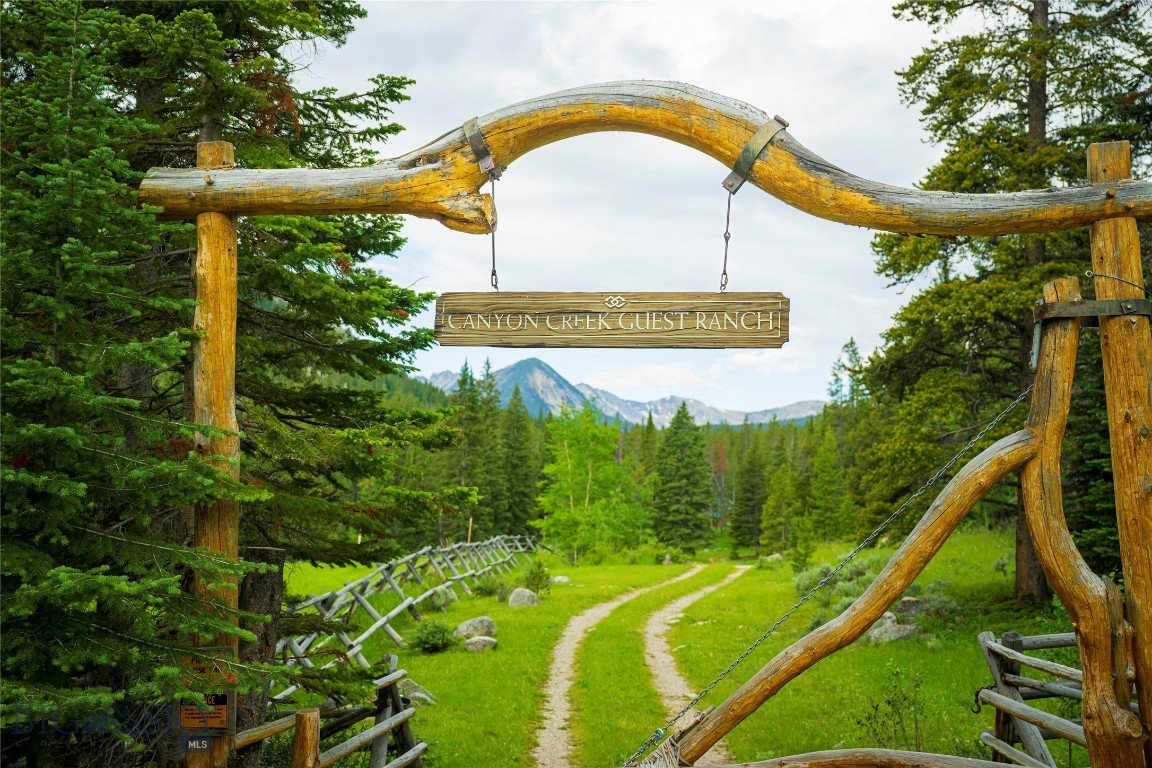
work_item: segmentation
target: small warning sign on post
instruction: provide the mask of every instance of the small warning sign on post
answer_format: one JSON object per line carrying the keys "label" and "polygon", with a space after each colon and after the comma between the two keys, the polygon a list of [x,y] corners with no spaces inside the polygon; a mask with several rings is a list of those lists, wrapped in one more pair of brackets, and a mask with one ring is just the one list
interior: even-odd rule
{"label": "small warning sign on post", "polygon": [[180,728],[184,730],[230,732],[233,711],[228,693],[206,694],[204,704],[181,705],[179,722]]}
{"label": "small warning sign on post", "polygon": [[232,689],[235,684],[234,676],[228,670],[227,659],[234,655],[230,646],[200,648],[202,655],[184,657],[184,665],[194,680],[189,682],[201,691],[206,688],[216,690],[204,695],[203,703],[185,703],[177,706],[176,724],[180,733],[191,741],[196,737],[211,734],[234,734],[236,727],[235,693]]}

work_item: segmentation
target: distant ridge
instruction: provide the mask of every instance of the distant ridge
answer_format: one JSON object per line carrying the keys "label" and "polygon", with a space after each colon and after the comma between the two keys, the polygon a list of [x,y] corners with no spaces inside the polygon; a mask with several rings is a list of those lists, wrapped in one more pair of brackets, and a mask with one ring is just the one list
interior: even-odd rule
{"label": "distant ridge", "polygon": [[[647,402],[629,400],[586,384],[572,384],[547,364],[537,358],[529,358],[495,371],[494,377],[502,402],[506,404],[514,389],[518,385],[527,410],[534,416],[559,413],[564,404],[580,409],[586,400],[592,401],[605,418],[635,425],[645,423],[650,412],[655,426],[666,427],[683,401],[697,424],[759,424],[774,421],[804,421],[821,412],[825,403],[819,400],[806,400],[777,408],[748,412],[719,408],[696,399],[670,396]],[[425,381],[447,392],[454,390],[459,373],[443,371],[424,377]]]}

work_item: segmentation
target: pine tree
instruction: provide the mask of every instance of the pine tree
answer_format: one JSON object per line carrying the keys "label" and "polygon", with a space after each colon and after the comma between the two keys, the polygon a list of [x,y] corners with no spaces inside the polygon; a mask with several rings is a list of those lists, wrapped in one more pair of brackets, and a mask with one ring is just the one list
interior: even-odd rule
{"label": "pine tree", "polygon": [[654,529],[658,541],[678,547],[687,552],[694,552],[697,545],[707,538],[711,525],[711,508],[710,467],[701,430],[694,422],[685,403],[682,403],[667,428],[663,433],[655,457],[657,479],[653,497]]}
{"label": "pine tree", "polygon": [[652,413],[649,411],[644,425],[642,429],[639,448],[639,469],[642,478],[647,478],[655,474],[655,459],[659,441],[659,433],[653,421]]}
{"label": "pine tree", "polygon": [[[414,352],[432,343],[430,331],[403,327],[432,297],[399,287],[365,263],[400,246],[397,217],[252,217],[241,226],[237,386],[244,455],[239,486],[190,453],[192,435],[207,429],[186,423],[192,306],[189,273],[195,242],[190,225],[161,224],[136,204],[133,188],[149,165],[191,165],[196,140],[222,138],[235,144],[241,166],[350,166],[374,160],[368,144],[400,130],[387,116],[408,80],[381,76],[361,95],[301,91],[291,82],[301,42],[342,40],[363,10],[346,0],[302,4],[178,2],[109,3],[50,0],[3,5],[3,286],[3,351],[4,707],[46,707],[78,717],[185,697],[189,689],[178,667],[193,635],[216,636],[232,630],[182,590],[191,573],[240,575],[243,569],[188,549],[191,506],[226,495],[243,501],[242,542],[284,547],[292,557],[338,562],[384,558],[398,549],[389,537],[396,523],[425,524],[434,510],[468,502],[461,489],[418,490],[399,482],[406,451],[446,445],[452,435],[435,411],[399,412],[377,390],[337,387],[326,375],[369,381],[405,371]],[[52,742],[45,760],[77,758],[126,766],[150,756],[112,738],[94,750],[76,742]],[[378,490],[370,504],[357,493],[362,481],[373,480]]]}
{"label": "pine tree", "polygon": [[769,552],[778,552],[787,546],[792,537],[793,517],[798,506],[793,473],[785,446],[785,436],[782,429],[770,430],[768,437],[771,447],[766,464],[766,489],[760,524],[760,538],[759,543],[762,549]]}
{"label": "pine tree", "polygon": [[476,417],[476,432],[473,436],[476,475],[473,484],[479,487],[482,498],[477,513],[472,538],[485,538],[500,531],[496,523],[507,519],[508,497],[507,467],[501,458],[503,454],[500,397],[490,362],[486,360],[482,376],[478,382],[478,411]]}
{"label": "pine tree", "polygon": [[5,726],[38,717],[65,731],[100,722],[74,739],[4,734],[4,762],[24,756],[47,765],[83,754],[109,765],[132,765],[131,745],[106,732],[118,722],[109,713],[131,718],[152,703],[183,698],[190,690],[178,667],[194,633],[213,635],[231,628],[181,592],[182,576],[193,569],[211,578],[243,571],[167,539],[180,527],[180,513],[187,505],[238,492],[217,471],[190,452],[193,425],[154,416],[129,390],[121,372],[135,368],[168,371],[180,365],[189,341],[176,327],[155,336],[140,328],[150,317],[186,311],[190,302],[170,291],[142,291],[133,266],[177,227],[158,224],[152,214],[137,207],[132,187],[139,178],[115,149],[145,136],[150,126],[117,111],[110,78],[106,38],[116,19],[76,2],[5,4],[0,20],[5,46],[2,75],[3,233],[0,321],[3,325],[2,516],[4,555],[0,578],[4,635],[2,707]]}
{"label": "pine tree", "polygon": [[832,425],[823,417],[819,419],[823,426],[819,444],[812,461],[812,482],[811,511],[813,532],[818,540],[825,541],[838,538],[852,532],[848,529],[849,521],[841,517],[845,509],[846,487],[838,437]]}
{"label": "pine tree", "polygon": [[504,517],[498,521],[496,532],[502,534],[525,534],[530,532],[528,521],[536,517],[536,500],[539,480],[539,460],[536,454],[534,429],[518,386],[516,386],[503,413],[500,426],[501,462],[504,468],[505,492]]}
{"label": "pine tree", "polygon": [[729,526],[734,544],[738,546],[758,547],[760,542],[761,520],[764,505],[767,498],[766,469],[759,432],[746,423],[742,431],[748,433],[748,445],[737,465],[734,479],[735,493],[733,508],[729,518]]}
{"label": "pine tree", "polygon": [[[950,0],[904,0],[894,10],[899,18],[924,22],[939,36],[974,14],[984,23],[975,31],[937,39],[900,74],[904,99],[922,104],[923,122],[932,140],[946,145],[946,156],[928,172],[923,187],[960,192],[998,192],[1076,183],[1084,179],[1084,147],[1091,141],[1131,139],[1136,158],[1146,158],[1152,129],[1148,116],[1150,31],[1146,5],[1122,0],[1035,0],[1019,3],[957,3]],[[899,284],[927,277],[932,282],[898,313],[881,352],[870,361],[865,376],[870,393],[884,401],[891,417],[871,453],[892,476],[869,483],[872,504],[891,507],[920,485],[971,433],[1031,382],[1027,367],[1032,305],[1047,280],[1081,270],[1088,260],[1083,229],[1051,235],[949,239],[880,235],[874,240],[879,272]],[[1017,594],[1046,598],[1047,589],[1030,545],[1018,547]],[[1005,431],[1019,425],[1020,414],[1004,424]]]}

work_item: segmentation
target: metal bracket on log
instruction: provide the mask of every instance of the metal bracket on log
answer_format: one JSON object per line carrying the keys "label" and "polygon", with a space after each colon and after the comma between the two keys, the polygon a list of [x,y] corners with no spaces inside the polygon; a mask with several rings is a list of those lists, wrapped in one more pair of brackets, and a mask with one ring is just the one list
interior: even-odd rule
{"label": "metal bracket on log", "polygon": [[1030,370],[1035,372],[1037,366],[1043,323],[1050,320],[1070,318],[1082,318],[1082,327],[1097,327],[1099,317],[1125,316],[1152,316],[1152,300],[1142,299],[1125,299],[1123,300],[1098,300],[1090,301],[1045,303],[1039,300],[1033,310],[1033,341],[1029,365]]}
{"label": "metal bracket on log", "polygon": [[778,115],[776,115],[756,131],[743,148],[734,165],[732,171],[721,184],[733,196],[745,182],[756,160],[762,151],[775,136],[789,126],[789,122]]}
{"label": "metal bracket on log", "polygon": [[497,180],[501,177],[503,170],[495,161],[479,125],[478,118],[472,118],[463,125],[465,135],[482,172],[486,173],[491,180]]}

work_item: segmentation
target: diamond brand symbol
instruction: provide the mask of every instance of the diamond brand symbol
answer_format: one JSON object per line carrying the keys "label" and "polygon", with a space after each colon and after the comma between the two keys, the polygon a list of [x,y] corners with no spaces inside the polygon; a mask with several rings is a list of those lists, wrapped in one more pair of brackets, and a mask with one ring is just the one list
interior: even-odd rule
{"label": "diamond brand symbol", "polygon": [[610,308],[618,308],[624,305],[627,302],[620,296],[608,296],[603,301],[604,304]]}

